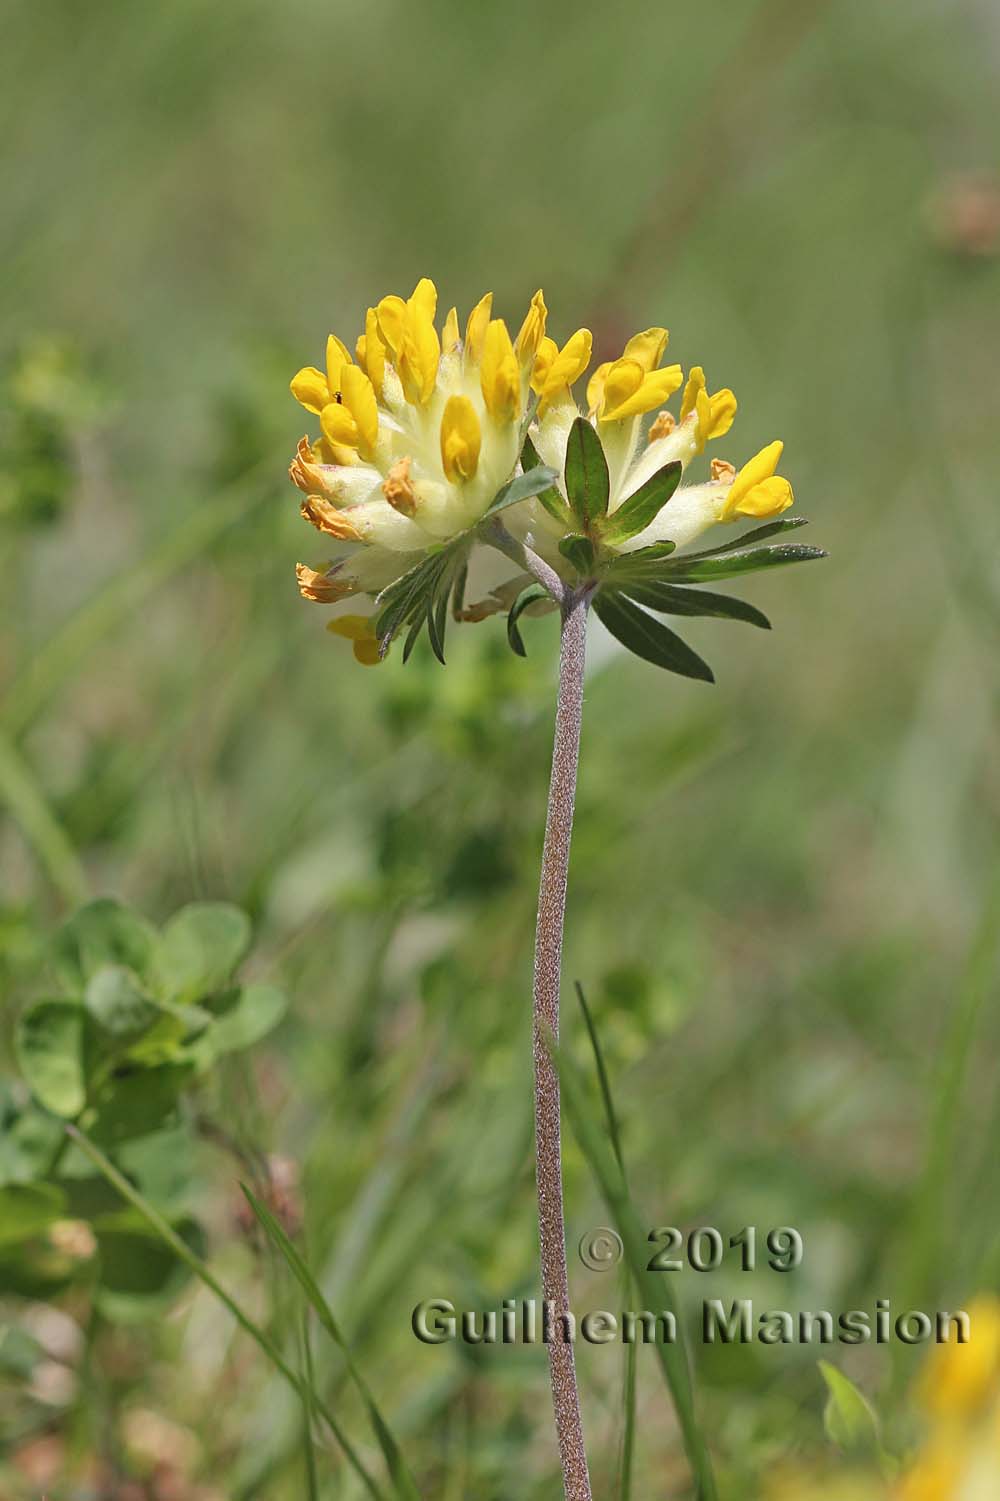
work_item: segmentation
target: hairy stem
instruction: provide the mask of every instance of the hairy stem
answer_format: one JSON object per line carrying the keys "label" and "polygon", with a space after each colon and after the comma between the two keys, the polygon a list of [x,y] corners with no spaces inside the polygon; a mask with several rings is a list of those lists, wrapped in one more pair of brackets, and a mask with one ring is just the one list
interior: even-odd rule
{"label": "hairy stem", "polygon": [[551,1320],[551,1337],[547,1346],[557,1436],[567,1501],[591,1501],[592,1495],[582,1428],[573,1344],[564,1337],[564,1322],[560,1316],[569,1312],[568,1274],[563,1209],[559,1079],[550,1051],[550,1039],[558,1039],[561,963],[568,870],[580,743],[588,592],[570,595],[563,600],[559,678],[553,756],[541,870],[534,967],[534,1040],[536,1169],[542,1289]]}
{"label": "hairy stem", "polygon": [[515,539],[497,518],[483,530],[483,540],[507,556],[545,588],[554,600],[565,605],[568,596],[566,587],[556,571],[526,544]]}

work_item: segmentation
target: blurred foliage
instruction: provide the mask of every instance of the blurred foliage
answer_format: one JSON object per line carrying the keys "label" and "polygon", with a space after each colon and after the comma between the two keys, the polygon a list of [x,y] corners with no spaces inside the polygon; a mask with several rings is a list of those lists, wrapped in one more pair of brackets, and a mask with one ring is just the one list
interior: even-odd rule
{"label": "blurred foliage", "polygon": [[[633,1198],[652,1223],[798,1226],[807,1250],[797,1274],[684,1274],[675,1291],[686,1305],[712,1294],[840,1309],[895,1295],[905,1257],[915,1306],[951,1306],[1000,1278],[991,906],[997,804],[998,433],[990,384],[1000,325],[1000,264],[985,230],[1000,134],[993,98],[1000,31],[987,0],[877,9],[854,0],[739,0],[722,7],[422,4],[69,4],[9,8],[0,78],[12,121],[0,153],[2,305],[0,756],[0,961],[11,1077],[16,1018],[40,999],[50,930],[87,896],[114,893],[160,922],[191,900],[231,900],[251,914],[258,938],[247,979],[280,985],[293,1000],[277,1037],[211,1072],[195,1142],[163,1132],[126,1164],[166,1213],[200,1223],[213,1267],[286,1340],[296,1293],[248,1219],[235,1185],[249,1161],[303,1211],[309,1260],[427,1496],[549,1501],[558,1495],[543,1351],[417,1345],[408,1318],[421,1297],[481,1308],[535,1290],[528,1021],[531,928],[550,739],[555,623],[531,621],[526,662],[511,656],[497,621],[453,632],[444,672],[422,644],[410,663],[361,672],[296,595],[291,565],[311,546],[283,471],[302,427],[286,384],[327,326],[352,337],[371,298],[429,273],[461,308],[491,285],[504,312],[544,285],[557,333],[589,321],[603,359],[636,327],[669,323],[674,357],[733,387],[743,403],[726,453],[737,459],[781,434],[788,474],[830,561],[744,590],[774,621],[771,636],[695,621],[687,634],[715,663],[718,687],[683,682],[623,657],[594,622],[566,972],[585,981],[619,1102]],[[189,1282],[167,1316],[122,1326],[74,1289],[16,1306],[0,1341],[6,1420],[0,1491],[15,1497],[282,1501],[305,1493],[301,1410],[205,1292]],[[731,1497],[750,1495],[772,1465],[826,1452],[816,1349],[698,1348],[700,1407]],[[679,1439],[649,1352],[640,1352],[636,1495],[687,1495]],[[579,1348],[596,1491],[611,1495],[620,1420],[621,1348]],[[890,1453],[907,1440],[892,1400],[919,1357],[864,1347],[835,1360],[879,1409]],[[6,1165],[52,1149],[50,1126],[13,1083],[3,1101]],[[338,1350],[315,1341],[316,1381],[355,1436],[367,1431]],[[569,1244],[605,1216],[583,1159],[569,1151]],[[52,1288],[81,1246],[43,1237],[31,1268]],[[333,1450],[318,1456],[322,1496],[354,1494]],[[574,1266],[574,1302],[605,1307],[608,1283]],[[950,1148],[942,1171],[931,1150],[944,1099]],[[962,1089],[944,1088],[937,1064],[947,1040]],[[964,1004],[977,932],[981,1005]],[[567,1039],[588,1056],[572,1006]]]}

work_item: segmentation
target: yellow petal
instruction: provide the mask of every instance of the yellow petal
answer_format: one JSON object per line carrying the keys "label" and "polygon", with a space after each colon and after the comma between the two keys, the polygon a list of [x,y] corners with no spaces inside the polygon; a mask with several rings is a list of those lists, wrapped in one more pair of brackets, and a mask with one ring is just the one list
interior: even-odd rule
{"label": "yellow petal", "polygon": [[544,411],[551,402],[578,379],[590,362],[592,350],[592,333],[586,329],[580,329],[573,335],[551,360],[547,367],[540,393],[539,416],[544,415]]}
{"label": "yellow petal", "polygon": [[777,475],[765,479],[740,496],[735,506],[729,503],[728,498],[724,514],[726,519],[736,514],[764,519],[777,516],[790,507],[794,501],[792,487],[787,479]]}
{"label": "yellow petal", "polygon": [[477,363],[481,361],[486,332],[490,322],[493,294],[488,292],[479,301],[470,314],[466,325],[465,352],[466,363]]}
{"label": "yellow petal", "polygon": [[428,278],[422,278],[417,284],[407,303],[408,309],[418,313],[424,318],[429,319],[432,323],[436,315],[437,301],[437,290],[435,284]]}
{"label": "yellow petal", "polygon": [[365,371],[371,381],[377,398],[382,394],[386,350],[378,331],[378,318],[375,309],[369,308],[366,314],[365,333],[357,340],[356,355],[359,363]]}
{"label": "yellow petal", "polygon": [[516,338],[514,344],[515,354],[521,367],[525,368],[532,363],[545,333],[547,317],[547,310],[542,290],[540,288],[533,296],[529,309]]}
{"label": "yellow petal", "polygon": [[638,388],[618,405],[610,408],[606,397],[602,421],[615,421],[643,414],[661,405],[679,388],[683,378],[680,365],[671,365],[647,374]]}
{"label": "yellow petal", "polygon": [[326,355],[327,377],[328,385],[331,393],[339,389],[341,372],[344,367],[352,363],[351,355],[341,340],[335,334],[329,334],[327,342]]}
{"label": "yellow petal", "polygon": [[520,412],[520,371],[507,328],[503,320],[493,320],[488,325],[483,343],[480,376],[482,394],[490,415],[498,422],[511,422]]}
{"label": "yellow petal", "polygon": [[481,443],[481,433],[479,419],[471,402],[466,396],[452,395],[445,406],[440,429],[440,451],[445,474],[450,482],[455,483],[472,478],[477,470]]}
{"label": "yellow petal", "polygon": [[358,662],[367,666],[378,666],[383,659],[375,631],[372,617],[356,615],[342,615],[328,622],[327,629],[330,633],[352,641],[354,656]]}
{"label": "yellow petal", "polygon": [[547,376],[553,362],[558,354],[558,346],[552,338],[545,336],[540,341],[533,367],[530,383],[533,390],[540,394],[544,387]]}
{"label": "yellow petal", "polygon": [[379,334],[383,344],[395,356],[401,343],[406,309],[406,304],[400,296],[390,295],[381,299],[375,310]]}
{"label": "yellow petal", "polygon": [[731,428],[737,409],[737,401],[731,389],[724,388],[710,396],[710,418],[705,436],[707,440],[713,440],[725,435]]}
{"label": "yellow petal", "polygon": [[596,413],[602,403],[607,376],[612,367],[611,362],[603,362],[593,372],[587,384],[586,391],[588,406],[591,413]]}
{"label": "yellow petal", "polygon": [[309,411],[319,414],[332,397],[325,375],[315,367],[305,367],[297,372],[290,383],[290,390],[295,399]]}
{"label": "yellow petal", "polygon": [[406,305],[402,327],[401,343],[397,351],[397,366],[406,400],[415,405],[426,405],[435,388],[440,352],[440,342],[434,323],[437,295],[433,283],[425,279],[420,282]]}
{"label": "yellow petal", "polygon": [[372,383],[359,366],[353,364],[343,367],[341,374],[341,389],[344,405],[355,422],[359,437],[359,449],[368,456],[374,448],[378,433],[378,412],[376,398]]}
{"label": "yellow petal", "polygon": [[741,468],[726,501],[726,514],[731,515],[739,512],[742,499],[758,484],[774,475],[783,450],[783,442],[776,440],[761,450]]}
{"label": "yellow petal", "polygon": [[658,367],[667,346],[669,335],[667,328],[653,327],[636,334],[626,344],[622,357],[637,361],[646,374]]}
{"label": "yellow petal", "polygon": [[446,317],[442,333],[442,351],[447,353],[454,349],[460,342],[457,309],[452,306]]}
{"label": "yellow petal", "polygon": [[611,364],[605,375],[601,414],[602,416],[626,403],[643,384],[645,372],[637,360],[622,358]]}
{"label": "yellow petal", "polygon": [[357,425],[349,409],[343,403],[331,402],[323,408],[320,414],[321,425],[325,438],[332,444],[343,444],[353,448],[357,448],[359,435]]}
{"label": "yellow petal", "polygon": [[706,390],[706,383],[703,368],[699,366],[692,366],[684,390],[680,412],[680,421],[683,422],[692,412],[696,410],[698,394]]}

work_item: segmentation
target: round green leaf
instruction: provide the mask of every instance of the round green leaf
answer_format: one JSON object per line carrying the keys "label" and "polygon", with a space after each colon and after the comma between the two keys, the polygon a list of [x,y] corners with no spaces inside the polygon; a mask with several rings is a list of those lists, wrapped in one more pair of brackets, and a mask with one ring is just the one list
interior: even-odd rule
{"label": "round green leaf", "polygon": [[104,1031],[119,1042],[127,1042],[143,1035],[160,1018],[160,1008],[144,993],[134,972],[122,966],[109,966],[98,969],[87,984],[84,1001],[87,1010]]}
{"label": "round green leaf", "polygon": [[287,1007],[287,998],[279,988],[265,984],[251,984],[238,991],[234,1003],[217,1017],[205,1040],[207,1046],[216,1054],[245,1048],[259,1041],[281,1021]]}
{"label": "round green leaf", "polygon": [[68,1118],[76,1116],[83,1107],[86,1099],[84,1060],[85,1011],[78,1002],[70,1000],[41,1000],[30,1006],[19,1019],[15,1036],[15,1050],[20,1069],[37,1100],[55,1114]]}
{"label": "round green leaf", "polygon": [[157,957],[156,973],[163,992],[174,999],[189,1001],[211,994],[224,986],[248,949],[251,939],[251,927],[248,917],[241,909],[226,903],[194,903],[183,908],[171,918],[164,929]]}
{"label": "round green leaf", "polygon": [[93,975],[106,965],[123,965],[141,976],[149,975],[158,941],[155,929],[143,918],[114,899],[102,898],[88,904],[77,911],[56,935],[53,948],[54,962],[62,978],[75,990],[82,991]]}
{"label": "round green leaf", "polygon": [[57,1186],[45,1183],[20,1183],[0,1188],[0,1245],[12,1245],[37,1236],[56,1220],[65,1216],[65,1196]]}
{"label": "round green leaf", "polygon": [[[99,1248],[100,1268],[98,1296],[102,1312],[113,1319],[128,1322],[153,1316],[176,1295],[190,1275],[189,1270],[133,1211],[125,1211],[94,1223]],[[204,1251],[204,1236],[197,1222],[186,1218],[173,1226],[181,1238],[200,1256]]]}
{"label": "round green leaf", "polygon": [[91,1133],[101,1144],[110,1146],[151,1134],[161,1129],[175,1117],[181,1090],[189,1080],[193,1070],[190,1064],[166,1064],[159,1067],[138,1069],[134,1072],[110,1078],[100,1089],[94,1102],[97,1114],[90,1128]]}

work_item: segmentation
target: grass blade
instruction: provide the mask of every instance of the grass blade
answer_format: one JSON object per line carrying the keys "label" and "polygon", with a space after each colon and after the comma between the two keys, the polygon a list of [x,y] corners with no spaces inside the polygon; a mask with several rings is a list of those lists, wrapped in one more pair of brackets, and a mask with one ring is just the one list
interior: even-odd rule
{"label": "grass blade", "polygon": [[[305,1399],[303,1382],[282,1355],[268,1335],[235,1300],[204,1263],[171,1226],[86,1134],[74,1125],[66,1124],[67,1135],[125,1200],[138,1210],[171,1250],[214,1295],[259,1347],[300,1398]],[[334,1434],[347,1460],[374,1501],[385,1501],[384,1494],[369,1473],[335,1417],[326,1405],[318,1401],[313,1394],[311,1399],[315,1410]]]}
{"label": "grass blade", "polygon": [[698,1501],[717,1501],[717,1492],[709,1453],[696,1415],[686,1341],[669,1281],[648,1271],[649,1250],[647,1236],[613,1152],[608,1148],[599,1124],[594,1119],[580,1072],[568,1054],[549,1043],[562,1086],[566,1110],[574,1136],[593,1173],[624,1246],[626,1258],[645,1308],[665,1307],[677,1320],[678,1339],[676,1344],[657,1342],[654,1346],[678,1419],[684,1445],[696,1486]]}
{"label": "grass blade", "polygon": [[[619,1490],[619,1501],[630,1501],[635,1442],[637,1369],[637,1344],[633,1341],[626,1346],[625,1382],[623,1396],[623,1427],[621,1447]],[[608,1133],[618,1166],[624,1180],[625,1170],[620,1129],[602,1049],[590,1009],[581,983],[576,981],[575,989],[589,1036],[604,1107]],[[623,1282],[625,1291],[624,1306],[629,1306],[632,1290],[631,1275],[626,1265]]]}
{"label": "grass blade", "polygon": [[358,1369],[337,1321],[319,1286],[299,1252],[269,1209],[258,1200],[246,1184],[241,1184],[241,1188],[256,1218],[300,1285],[323,1327],[341,1350],[350,1376],[361,1396],[393,1482],[396,1495],[408,1501],[420,1501],[419,1494],[398,1446],[385,1421],[366,1382]]}

